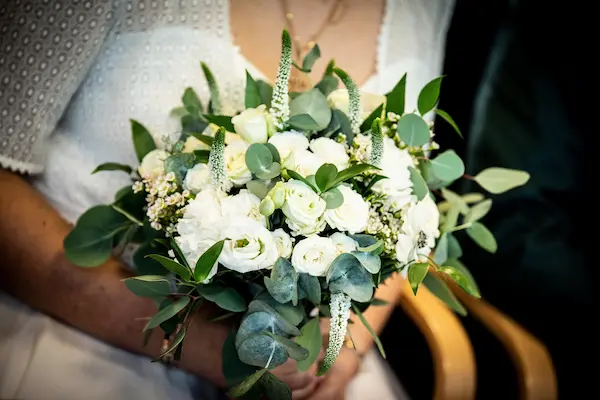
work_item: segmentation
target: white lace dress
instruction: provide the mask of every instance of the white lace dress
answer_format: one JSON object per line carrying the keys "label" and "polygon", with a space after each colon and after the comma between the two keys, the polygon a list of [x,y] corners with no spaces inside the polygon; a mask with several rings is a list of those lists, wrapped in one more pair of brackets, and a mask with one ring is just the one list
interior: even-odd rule
{"label": "white lace dress", "polygon": [[[32,182],[66,220],[73,223],[89,206],[110,202],[114,191],[128,182],[118,174],[89,175],[96,165],[109,160],[133,165],[136,161],[130,138],[129,118],[141,121],[159,140],[163,133],[177,130],[177,121],[169,116],[169,110],[178,105],[184,88],[192,85],[206,103],[209,95],[199,67],[200,59],[211,67],[220,86],[226,112],[242,109],[246,68],[256,77],[262,76],[241,54],[232,41],[229,25],[229,2],[222,0],[141,0],[137,1],[83,0],[12,0],[0,5],[0,163],[2,167],[33,176]],[[215,389],[193,377],[107,345],[28,308],[18,301],[0,292],[0,398],[39,399],[168,399],[215,398]],[[379,40],[377,71],[361,89],[369,92],[384,93],[390,90],[404,72],[408,73],[407,108],[415,108],[418,89],[441,72],[445,38],[454,0],[388,0]],[[375,398],[360,392],[369,371],[365,371],[349,391],[349,398],[393,399],[392,392],[372,390],[379,384],[371,379],[366,387]],[[378,370],[377,363],[371,360],[365,363],[366,369]]]}

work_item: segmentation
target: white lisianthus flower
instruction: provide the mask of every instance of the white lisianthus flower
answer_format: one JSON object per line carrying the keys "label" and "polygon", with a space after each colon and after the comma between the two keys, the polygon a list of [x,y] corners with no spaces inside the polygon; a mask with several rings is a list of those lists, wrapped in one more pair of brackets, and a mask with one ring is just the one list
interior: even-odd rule
{"label": "white lisianthus flower", "polygon": [[159,149],[155,149],[146,154],[142,160],[138,168],[138,172],[142,178],[147,179],[154,179],[161,175],[165,173],[164,163],[169,155],[166,151]]}
{"label": "white lisianthus flower", "polygon": [[309,236],[314,235],[322,231],[326,225],[323,215],[326,208],[326,202],[306,184],[300,181],[293,179],[285,183],[285,201],[281,209],[286,217],[286,222],[292,231],[292,235],[296,236],[300,235]]}
{"label": "white lisianthus flower", "polygon": [[224,217],[230,219],[242,217],[246,217],[254,220],[266,227],[267,225],[267,218],[261,214],[259,209],[261,200],[255,195],[250,192],[246,189],[242,189],[238,194],[225,198],[222,202],[222,212]]}
{"label": "white lisianthus flower", "polygon": [[236,141],[231,144],[226,146],[224,150],[225,166],[229,180],[236,186],[243,186],[252,179],[252,174],[248,168],[245,161],[245,155],[248,148],[248,144],[242,141]]}
{"label": "white lisianthus flower", "polygon": [[314,276],[325,276],[331,263],[338,256],[338,250],[336,246],[330,238],[316,236],[312,236],[299,241],[294,248],[292,253],[291,262],[296,271],[302,273],[307,273]]}
{"label": "white lisianthus flower", "polygon": [[284,168],[293,169],[293,166],[290,166],[289,159],[292,153],[296,151],[300,151],[308,149],[309,145],[309,142],[306,136],[302,133],[297,131],[293,130],[289,131],[278,133],[271,137],[268,142],[272,144],[277,149],[281,159],[281,164]]}
{"label": "white lisianthus flower", "polygon": [[[366,118],[380,105],[386,102],[386,96],[364,92],[360,92],[361,115],[362,119]],[[328,95],[327,99],[331,107],[343,111],[347,116],[349,113],[349,96],[346,88],[341,88],[335,90]]]}
{"label": "white lisianthus flower", "polygon": [[237,133],[248,143],[266,143],[268,139],[275,131],[273,116],[266,110],[266,106],[264,104],[259,106],[256,108],[248,108],[232,118],[232,122]]}
{"label": "white lisianthus flower", "polygon": [[384,137],[384,150],[381,162],[381,174],[388,178],[380,180],[373,186],[373,191],[387,196],[386,203],[387,208],[393,212],[398,211],[415,199],[412,195],[412,182],[410,178],[410,172],[408,167],[415,167],[413,158],[406,149],[402,150],[397,147],[392,139],[388,137]]}
{"label": "white lisianthus flower", "polygon": [[245,273],[262,269],[271,268],[279,257],[277,246],[271,232],[258,222],[250,218],[234,217],[223,231],[222,237],[227,238],[218,261],[227,268],[241,273]]}
{"label": "white lisianthus flower", "polygon": [[304,177],[315,174],[319,167],[325,163],[318,155],[308,150],[293,151],[286,161],[284,167],[288,169],[292,169],[299,174]]}
{"label": "white lisianthus flower", "polygon": [[365,201],[361,195],[346,185],[341,185],[337,187],[343,196],[344,200],[340,207],[333,209],[327,209],[325,212],[325,219],[329,226],[340,231],[346,231],[352,234],[363,232],[367,226],[369,218],[369,204]]}
{"label": "white lisianthus flower", "polygon": [[338,170],[342,170],[348,167],[349,159],[345,145],[329,138],[321,137],[311,141],[310,146],[310,150],[318,156],[322,161],[329,163],[334,164]]}
{"label": "white lisianthus flower", "polygon": [[[403,221],[402,228],[402,233],[398,234],[398,239],[395,251],[397,260],[402,263],[406,264],[412,261],[422,262],[426,261],[431,251],[435,246],[435,239],[439,237],[439,211],[434,201],[427,195],[423,200],[412,204],[403,211],[402,216]],[[407,274],[407,267],[402,271]]]}
{"label": "white lisianthus flower", "polygon": [[199,223],[212,223],[216,221],[220,221],[223,217],[222,205],[223,201],[227,198],[227,194],[211,185],[207,187],[197,194],[195,198],[189,201],[185,208],[182,220],[195,220]]}
{"label": "white lisianthus flower", "polygon": [[288,259],[292,254],[293,242],[294,239],[282,229],[279,228],[272,232],[273,237],[277,246],[279,257]]}
{"label": "white lisianthus flower", "polygon": [[329,237],[336,247],[338,251],[337,255],[344,253],[349,253],[356,250],[359,247],[356,241],[350,237],[340,232],[336,232]]}
{"label": "white lisianthus flower", "polygon": [[197,193],[199,192],[211,184],[211,176],[210,169],[207,164],[199,163],[192,168],[188,170],[184,179],[183,187],[193,193]]}

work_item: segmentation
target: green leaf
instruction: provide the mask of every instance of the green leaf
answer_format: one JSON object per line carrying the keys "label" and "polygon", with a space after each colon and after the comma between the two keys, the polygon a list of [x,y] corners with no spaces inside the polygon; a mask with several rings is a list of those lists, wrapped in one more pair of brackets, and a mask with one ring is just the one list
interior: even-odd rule
{"label": "green leaf", "polygon": [[382,253],[379,251],[383,245],[383,241],[381,240],[376,240],[376,242],[372,244],[365,247],[358,246],[360,247],[356,248],[361,252],[369,253],[373,253],[376,255]]}
{"label": "green leaf", "polygon": [[448,259],[457,259],[461,257],[462,257],[463,253],[460,244],[456,238],[453,234],[448,232],[446,234],[448,242]]}
{"label": "green leaf", "polygon": [[132,169],[130,166],[113,162],[108,162],[102,164],[95,168],[92,174],[94,174],[101,171],[122,171],[128,174],[132,173]]}
{"label": "green leaf", "polygon": [[448,258],[449,246],[448,235],[452,235],[449,233],[443,233],[440,237],[435,248],[434,255],[433,259],[436,265],[442,265]]}
{"label": "green leaf", "polygon": [[456,123],[448,113],[442,110],[438,109],[434,109],[434,112],[441,117],[449,124],[450,124],[460,137],[463,138],[463,136],[457,124]]}
{"label": "green leaf", "polygon": [[169,243],[171,249],[172,248],[173,249],[175,256],[179,263],[187,267],[187,268],[191,268],[187,261],[175,239],[171,236]]}
{"label": "green leaf", "polygon": [[328,96],[332,92],[337,89],[339,85],[339,81],[337,77],[329,75],[325,75],[314,87],[319,90],[324,96]]}
{"label": "green leaf", "polygon": [[348,180],[367,171],[372,170],[379,170],[379,168],[369,164],[364,163],[360,164],[356,164],[341,171],[339,171],[335,179],[328,184],[328,189]]}
{"label": "green leaf", "polygon": [[376,274],[380,271],[381,267],[381,260],[379,256],[371,252],[357,251],[352,251],[351,254],[355,256],[363,267],[371,274]]}
{"label": "green leaf", "polygon": [[286,303],[291,301],[296,306],[298,299],[298,292],[297,283],[298,277],[296,271],[288,260],[280,257],[276,262],[271,271],[270,277],[265,276],[264,279],[265,286],[272,297],[280,303]]}
{"label": "green leaf", "polygon": [[499,194],[526,184],[529,180],[530,176],[527,172],[518,170],[496,167],[491,167],[482,171],[473,178],[484,189],[493,194]]}
{"label": "green leaf", "polygon": [[273,89],[271,85],[266,82],[262,80],[257,80],[256,83],[259,89],[259,91],[261,98],[261,102],[267,106],[267,108],[271,106],[271,102]]}
{"label": "green leaf", "polygon": [[427,288],[433,294],[444,303],[451,309],[458,313],[459,315],[466,316],[467,312],[463,305],[458,301],[445,282],[433,274],[428,274],[423,281],[423,283]]}
{"label": "green leaf", "polygon": [[194,154],[196,163],[200,163],[207,164],[209,159],[210,154],[210,150],[196,150],[192,153]]}
{"label": "green leaf", "polygon": [[281,158],[279,153],[276,147],[271,143],[264,143],[263,145],[267,147],[270,151],[272,155],[273,159],[273,161],[279,163],[281,162]]}
{"label": "green leaf", "polygon": [[290,102],[290,118],[287,124],[295,128],[307,131],[319,131],[327,127],[331,118],[331,110],[325,96],[317,89],[312,89],[299,95]]}
{"label": "green leaf", "polygon": [[264,180],[268,180],[273,179],[280,175],[281,171],[281,165],[277,162],[273,162],[267,169],[258,171],[255,174],[257,178]]}
{"label": "green leaf", "polygon": [[409,266],[408,273],[408,280],[412,289],[414,294],[416,295],[419,286],[427,274],[429,267],[429,263],[414,263]]}
{"label": "green leaf", "polygon": [[245,100],[245,109],[253,108],[257,108],[262,102],[260,93],[259,88],[256,82],[246,69],[246,77]]}
{"label": "green leaf", "polygon": [[459,156],[452,150],[447,150],[439,155],[431,161],[432,171],[437,178],[443,181],[453,181],[463,176],[465,169],[463,162]]}
{"label": "green leaf", "polygon": [[246,303],[243,297],[234,289],[230,287],[225,287],[220,285],[212,284],[210,285],[198,285],[197,290],[203,298],[214,303],[222,309],[233,312],[244,312],[247,308]]}
{"label": "green leaf", "polygon": [[318,193],[319,191],[317,187],[311,182],[307,179],[303,177],[299,174],[293,170],[286,170],[286,171],[290,178],[301,181],[304,183],[316,192]]}
{"label": "green leaf", "polygon": [[[238,343],[236,338],[236,347],[241,361],[247,364],[263,368],[273,368],[284,363],[289,357],[285,347],[274,339],[262,332],[250,334]],[[256,313],[248,316],[248,318],[252,318],[261,313]]]}
{"label": "green leaf", "polygon": [[187,267],[175,261],[170,258],[160,255],[154,254],[150,254],[146,256],[157,261],[162,264],[165,268],[174,273],[180,276],[183,280],[187,282],[190,280],[192,271]]}
{"label": "green leaf", "polygon": [[286,384],[270,373],[266,373],[259,382],[266,395],[269,400],[292,400],[292,393],[290,387]]}
{"label": "green leaf", "polygon": [[[366,234],[356,234],[349,236],[353,239],[358,243],[359,247],[358,249],[365,252],[370,251],[377,255],[381,254],[383,247],[380,240],[373,236]],[[371,248],[371,246],[376,246],[375,249],[377,250],[366,250]]]}
{"label": "green leaf", "polygon": [[100,205],[88,209],[78,220],[73,230],[68,234],[63,243],[66,257],[70,262],[81,267],[95,267],[101,265],[110,257],[113,245],[113,238],[119,233],[126,230],[130,224],[126,217],[114,210],[111,206],[105,205]]}
{"label": "green leaf", "polygon": [[222,251],[224,244],[225,239],[217,242],[204,252],[197,261],[194,270],[194,279],[198,282],[202,282],[206,280],[218,259]]}
{"label": "green leaf", "polygon": [[123,281],[129,290],[138,296],[145,297],[163,297],[171,294],[171,284],[164,276],[147,275],[145,276],[140,276],[124,279]]}
{"label": "green leaf", "polygon": [[456,193],[446,188],[442,188],[441,191],[442,197],[451,204],[452,207],[457,209],[461,214],[467,214],[469,210],[468,206],[464,199]]}
{"label": "green leaf", "polygon": [[195,132],[203,132],[208,127],[208,123],[198,115],[194,115],[188,114],[189,115],[184,115],[181,119],[182,132],[186,133]]}
{"label": "green leaf", "polygon": [[317,277],[310,275],[306,273],[298,273],[298,283],[299,289],[303,290],[307,297],[309,301],[315,305],[320,304],[321,300],[321,288],[319,280]]}
{"label": "green leaf", "polygon": [[308,370],[312,364],[316,361],[323,343],[322,337],[320,329],[319,318],[317,317],[308,321],[301,329],[301,336],[296,337],[296,343],[297,343],[308,351],[308,355],[306,359],[297,362],[299,371],[304,372]]}
{"label": "green leaf", "polygon": [[[179,330],[179,331],[173,339],[169,344],[165,351],[158,357],[154,360],[152,361],[157,361],[163,358],[167,355],[174,351],[183,341],[185,337],[186,332],[185,328],[183,328]],[[149,331],[146,332],[150,332],[150,329]]]}
{"label": "green leaf", "polygon": [[170,272],[163,267],[160,263],[150,258],[145,257],[148,255],[157,252],[157,250],[153,244],[151,240],[140,245],[133,254],[133,260],[135,267],[135,272],[139,275],[164,275]]}
{"label": "green leaf", "polygon": [[201,67],[205,76],[205,78],[209,87],[210,95],[210,100],[208,108],[208,112],[211,114],[220,114],[221,105],[219,91],[218,86],[214,77],[210,69],[205,63],[201,62]]}
{"label": "green leaf", "polygon": [[382,116],[384,104],[383,103],[380,105],[374,110],[371,113],[363,122],[361,125],[360,130],[361,132],[365,132],[371,129],[373,122],[376,118],[381,118]]}
{"label": "green leaf", "polygon": [[424,115],[428,112],[432,110],[438,101],[439,98],[441,82],[444,76],[442,76],[432,80],[423,87],[418,97],[418,109],[421,115]]}
{"label": "green leaf", "polygon": [[[295,326],[299,325],[305,319],[305,312],[302,304],[294,306],[290,302],[283,304],[274,299],[268,292],[263,290],[257,295],[251,303],[252,307],[249,306],[248,313],[251,313],[255,311],[266,311],[262,307],[256,307],[257,303],[261,304],[265,303],[273,309],[286,321]],[[267,311],[270,312],[270,310],[266,310]]]}
{"label": "green leaf", "polygon": [[269,148],[263,144],[257,143],[252,143],[248,148],[245,155],[245,161],[248,168],[251,172],[256,173],[262,171],[268,171],[270,166],[273,164],[273,157],[271,152]]}
{"label": "green leaf", "polygon": [[405,74],[396,85],[390,92],[386,94],[386,111],[395,113],[399,115],[404,114],[405,108],[405,101],[406,81],[407,75]]}
{"label": "green leaf", "polygon": [[131,126],[132,137],[136,154],[139,162],[141,162],[145,155],[151,151],[156,149],[156,145],[151,135],[148,131],[143,125],[136,121],[132,119],[130,120]]}
{"label": "green leaf", "polygon": [[175,174],[177,182],[180,184],[183,181],[188,170],[192,168],[195,164],[196,158],[194,154],[188,153],[179,153],[175,154],[168,156],[164,164],[166,173],[172,172]]}
{"label": "green leaf", "polygon": [[398,123],[397,129],[401,140],[410,147],[418,147],[422,146],[430,141],[430,131],[428,126],[421,116],[411,113],[403,115]]}
{"label": "green leaf", "polygon": [[[455,280],[460,287],[468,293],[476,297],[480,298],[480,291],[478,286],[474,278],[470,272],[463,263],[459,260],[455,258],[449,258],[444,264],[443,268],[450,268],[457,273],[454,277],[452,273],[449,274],[453,280]],[[447,273],[447,271],[441,270],[441,272]]]}
{"label": "green leaf", "polygon": [[327,280],[329,287],[330,293],[344,293],[357,302],[365,303],[371,300],[373,293],[373,284],[372,275],[366,270],[355,256],[349,253],[342,253],[331,263],[329,271],[327,275]]}
{"label": "green leaf", "polygon": [[471,226],[467,228],[466,232],[472,240],[482,248],[487,251],[491,253],[495,253],[497,249],[497,243],[493,235],[484,225],[479,222],[473,222]]}
{"label": "green leaf", "polygon": [[176,315],[187,306],[190,302],[190,297],[184,296],[157,312],[150,320],[144,328],[144,331],[154,328],[164,322],[168,320]]}
{"label": "green leaf", "polygon": [[321,191],[325,191],[329,187],[329,183],[333,181],[336,178],[338,171],[335,165],[330,163],[326,163],[321,165],[317,171],[315,175],[315,180],[317,185]]}
{"label": "green leaf", "polygon": [[417,200],[422,200],[426,196],[429,191],[429,189],[426,183],[421,174],[417,169],[413,167],[409,167],[410,174],[410,178],[413,184],[413,189],[412,187],[413,194],[417,196]]}
{"label": "green leaf", "polygon": [[260,180],[253,180],[246,183],[246,187],[249,191],[260,199],[264,199],[275,184],[272,182],[267,182]]}
{"label": "green leaf", "polygon": [[305,360],[309,356],[308,350],[303,347],[297,343],[285,337],[277,335],[267,331],[263,333],[272,338],[280,344],[284,346],[289,356],[293,359],[297,361]]}
{"label": "green leaf", "polygon": [[374,341],[380,353],[384,359],[386,358],[386,354],[383,346],[378,336],[368,322],[364,317],[360,310],[357,306],[353,304],[352,308],[354,312],[359,318],[365,327],[369,332],[371,334]]}
{"label": "green leaf", "polygon": [[184,91],[182,98],[182,102],[185,108],[189,114],[196,115],[203,113],[203,106],[199,98],[193,88],[187,87]]}
{"label": "green leaf", "polygon": [[302,64],[302,70],[307,73],[310,73],[315,62],[321,55],[319,45],[315,44],[304,58]]}
{"label": "green leaf", "polygon": [[[236,344],[244,340],[250,335],[256,333],[260,333],[267,330],[273,333],[280,334],[287,336],[296,336],[300,335],[299,329],[291,322],[275,309],[275,306],[282,310],[282,304],[271,298],[271,300],[261,300],[262,296],[260,296],[250,302],[248,306],[248,310],[242,321],[236,339]],[[296,316],[291,319],[296,320]],[[288,307],[291,304],[287,303]]]}
{"label": "green leaf", "polygon": [[490,211],[492,204],[492,199],[487,199],[483,201],[470,208],[464,219],[464,223],[474,222],[479,220],[485,216]]}
{"label": "green leaf", "polygon": [[236,332],[231,332],[227,337],[222,348],[222,372],[226,380],[228,386],[231,387],[241,383],[246,378],[257,371],[257,368],[244,363],[239,359],[235,343]]}
{"label": "green leaf", "polygon": [[239,384],[232,388],[227,394],[232,398],[238,398],[246,394],[262,377],[268,370],[264,368],[260,369],[249,376],[245,379]]}
{"label": "green leaf", "polygon": [[208,121],[218,126],[223,127],[226,131],[231,132],[235,132],[235,130],[234,126],[232,122],[232,118],[231,116],[221,115],[204,115],[207,121]]}
{"label": "green leaf", "polygon": [[321,194],[321,198],[326,202],[326,209],[335,209],[339,207],[343,204],[344,200],[343,194],[338,189],[334,187]]}

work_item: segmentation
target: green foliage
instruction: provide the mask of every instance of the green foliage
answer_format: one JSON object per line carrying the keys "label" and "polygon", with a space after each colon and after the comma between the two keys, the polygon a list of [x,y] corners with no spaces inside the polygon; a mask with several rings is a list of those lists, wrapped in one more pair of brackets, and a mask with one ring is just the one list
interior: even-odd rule
{"label": "green foliage", "polygon": [[423,283],[427,288],[433,294],[450,308],[460,315],[465,316],[467,315],[467,312],[463,305],[458,301],[450,289],[445,282],[433,274],[427,274],[423,281]]}
{"label": "green foliage", "polygon": [[224,240],[220,240],[214,244],[201,255],[197,261],[194,270],[194,279],[198,282],[202,282],[206,280],[218,259],[222,251],[224,244]]}
{"label": "green foliage", "polygon": [[405,73],[403,76],[395,86],[390,92],[386,94],[386,111],[395,113],[401,116],[405,110],[405,102],[406,82],[407,76]]}
{"label": "green foliage", "polygon": [[487,251],[491,253],[495,253],[497,249],[497,243],[492,233],[488,229],[486,226],[479,222],[474,222],[466,229],[467,233],[472,240],[482,248]]}
{"label": "green foliage", "polygon": [[274,153],[270,146],[258,143],[253,143],[248,148],[245,155],[245,161],[248,168],[258,179],[267,180],[272,179],[280,175],[281,167],[279,163],[274,161],[274,155],[279,153]]}
{"label": "green foliage", "polygon": [[[378,249],[379,243],[376,243],[375,246],[370,246],[366,248],[367,249],[362,248],[358,251],[352,251],[351,253],[370,274],[376,274],[380,271],[381,267],[381,258],[373,252]],[[370,249],[373,248],[373,250]]]}
{"label": "green foliage", "polygon": [[462,138],[463,138],[462,132],[460,130],[458,126],[451,116],[446,112],[440,109],[434,109],[434,112],[447,122],[449,124],[450,124],[457,134]]}
{"label": "green foliage", "polygon": [[321,198],[326,202],[326,209],[335,209],[339,207],[343,204],[344,200],[343,195],[340,190],[334,187],[321,194]]}
{"label": "green foliage", "polygon": [[312,364],[316,361],[323,343],[319,322],[319,317],[309,320],[301,329],[301,335],[297,337],[296,342],[308,351],[308,356],[303,360],[298,361],[298,369],[303,372],[308,370]]}
{"label": "green foliage", "polygon": [[238,398],[246,394],[263,376],[267,371],[266,367],[258,370],[250,375],[239,384],[233,387],[228,393],[229,396],[233,398]]}
{"label": "green foliage", "polygon": [[144,328],[143,330],[145,331],[156,327],[162,323],[177,315],[181,311],[190,303],[190,297],[184,296],[179,298],[179,299],[158,311],[150,320]]}
{"label": "green foliage", "polygon": [[176,180],[179,184],[183,181],[188,170],[192,168],[195,165],[196,159],[195,155],[191,153],[177,153],[169,155],[165,161],[165,170],[167,173],[172,172],[175,174]]}
{"label": "green foliage", "polygon": [[367,330],[368,330],[372,337],[380,353],[384,359],[386,358],[386,354],[383,346],[378,336],[374,330],[370,325],[363,315],[359,308],[355,305],[353,305],[352,308],[354,312],[359,318]]}
{"label": "green foliage", "polygon": [[287,175],[288,174],[290,178],[301,181],[311,188],[312,189],[317,193],[319,193],[319,189],[316,187],[316,183],[314,184],[310,181],[299,174],[293,170],[286,170]]}
{"label": "green foliage", "polygon": [[330,293],[344,293],[349,296],[352,300],[360,302],[367,302],[372,298],[374,285],[371,275],[363,266],[359,260],[353,254],[347,253],[341,253],[331,264],[327,276],[327,280],[329,287]]}
{"label": "green foliage", "polygon": [[201,66],[208,84],[210,93],[209,114],[219,114],[221,110],[221,104],[219,91],[218,86],[214,77],[210,69],[205,63],[201,63]]}
{"label": "green foliage", "polygon": [[138,296],[145,297],[163,297],[171,294],[171,283],[163,276],[145,275],[147,276],[140,276],[129,278],[123,280],[127,288],[132,292]]}
{"label": "green foliage", "polygon": [[160,255],[156,254],[149,254],[147,257],[154,259],[162,265],[168,270],[174,273],[179,276],[183,280],[187,282],[190,281],[192,272],[189,268],[175,261],[170,258]]}
{"label": "green foliage", "polygon": [[397,130],[401,140],[410,147],[419,147],[429,142],[430,138],[430,131],[428,126],[421,116],[410,113],[402,116],[398,124]]}
{"label": "green foliage", "polygon": [[299,68],[302,72],[309,73],[312,71],[312,68],[317,59],[321,56],[319,45],[315,44],[306,55],[303,59],[302,66],[303,67]]}
{"label": "green foliage", "polygon": [[436,265],[442,265],[448,258],[449,246],[449,242],[448,238],[451,233],[444,232],[440,237],[437,242],[435,249],[433,260]]}
{"label": "green foliage", "polygon": [[327,189],[334,187],[343,182],[345,182],[358,175],[370,170],[379,170],[379,168],[369,164],[363,163],[361,164],[357,164],[349,167],[343,170],[338,172],[336,176],[333,180],[328,183]]}
{"label": "green foliage", "polygon": [[315,175],[315,179],[317,186],[321,191],[325,191],[330,187],[329,184],[334,181],[337,175],[338,171],[335,165],[329,163],[325,163],[318,169]]}
{"label": "green foliage", "polygon": [[482,188],[493,194],[499,194],[526,184],[530,180],[530,175],[526,172],[518,170],[495,167],[491,167],[482,171],[475,176],[474,179]]}
{"label": "green foliage", "polygon": [[198,285],[196,288],[200,295],[205,299],[216,304],[216,305],[225,310],[233,312],[244,312],[247,308],[245,300],[234,288],[225,286],[220,284],[213,283],[209,285]]}
{"label": "green foliage", "polygon": [[413,167],[409,167],[411,183],[412,181],[413,185],[412,190],[414,195],[417,196],[417,200],[421,200],[429,193],[429,189],[426,183],[421,174],[418,170]]}
{"label": "green foliage", "polygon": [[272,297],[277,301],[281,303],[286,303],[291,301],[295,306],[298,302],[298,286],[297,288],[298,275],[296,271],[288,260],[280,257],[276,262],[271,271],[270,277],[264,276],[264,282],[265,286]]}
{"label": "green foliage", "polygon": [[148,131],[143,125],[136,121],[132,119],[130,120],[132,136],[134,147],[139,162],[141,162],[145,155],[151,151],[156,149],[156,145],[151,135]]}
{"label": "green foliage", "polygon": [[470,208],[464,218],[464,223],[475,222],[479,220],[485,216],[490,210],[492,206],[492,199],[487,199],[483,201]]}
{"label": "green foliage", "polygon": [[303,292],[306,296],[309,301],[315,305],[320,304],[321,300],[321,286],[318,278],[314,276],[310,275],[306,273],[298,273],[298,284],[299,290]]}
{"label": "green foliage", "polygon": [[447,150],[431,160],[432,171],[435,176],[441,180],[450,182],[463,176],[465,169],[463,162],[459,156],[452,150]]}
{"label": "green foliage", "polygon": [[226,131],[231,132],[235,132],[235,130],[234,126],[232,122],[232,118],[231,116],[221,115],[210,115],[206,114],[208,115],[204,115],[207,121],[208,121],[220,127],[223,127]]}
{"label": "green foliage", "polygon": [[319,131],[326,128],[330,122],[332,113],[326,98],[318,89],[312,89],[302,93],[290,102],[290,117],[287,122],[292,127],[300,130],[311,131]]}
{"label": "green foliage", "polygon": [[204,109],[200,99],[199,98],[193,88],[187,87],[184,91],[184,93],[181,99],[185,109],[188,113],[194,116],[204,113]]}
{"label": "green foliage", "polygon": [[365,132],[371,129],[373,123],[376,118],[383,118],[383,113],[384,105],[383,103],[380,105],[374,110],[369,115],[362,123],[360,127],[360,132]]}
{"label": "green foliage", "polygon": [[443,273],[449,276],[466,292],[472,296],[479,298],[481,297],[478,287],[473,277],[467,269],[459,260],[455,259],[447,259],[442,267],[438,268],[438,271]]}
{"label": "green foliage", "polygon": [[94,174],[101,171],[121,171],[127,173],[127,174],[131,174],[133,170],[130,166],[113,162],[108,162],[102,164],[95,168],[92,174]]}
{"label": "green foliage", "polygon": [[325,75],[314,87],[319,90],[324,96],[328,96],[332,92],[338,88],[339,84],[339,80],[335,76],[329,75]]}
{"label": "green foliage", "polygon": [[410,284],[412,291],[416,295],[419,286],[427,275],[429,267],[429,263],[425,262],[426,263],[415,263],[408,266],[408,280]]}
{"label": "green foliage", "polygon": [[433,109],[438,101],[439,98],[441,82],[444,76],[442,76],[432,80],[423,87],[418,97],[418,109],[421,115],[425,115],[425,114]]}

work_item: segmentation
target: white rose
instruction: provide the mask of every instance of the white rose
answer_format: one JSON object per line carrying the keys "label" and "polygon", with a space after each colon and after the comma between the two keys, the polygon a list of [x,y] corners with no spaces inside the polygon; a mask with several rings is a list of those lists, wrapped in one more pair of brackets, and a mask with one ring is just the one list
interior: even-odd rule
{"label": "white rose", "polygon": [[142,178],[147,179],[154,179],[161,175],[165,173],[164,164],[165,161],[169,155],[166,151],[159,149],[155,149],[146,154],[142,160],[138,168],[138,172]]}
{"label": "white rose", "polygon": [[286,222],[292,231],[292,235],[296,236],[301,235],[308,236],[316,234],[322,231],[326,225],[323,215],[326,208],[326,203],[311,188],[301,181],[291,180],[285,183],[285,201],[281,209],[286,217]]}
{"label": "white rose", "polygon": [[306,136],[302,133],[297,131],[293,130],[279,133],[271,137],[268,142],[272,144],[277,149],[284,167],[290,169],[294,167],[290,167],[288,162],[292,153],[296,151],[306,150],[309,146],[309,142]]}
{"label": "white rose", "polygon": [[277,246],[271,232],[258,222],[249,218],[245,218],[235,217],[223,231],[223,237],[229,239],[225,241],[223,249],[218,261],[227,268],[241,273],[245,273],[262,269],[271,268],[279,257]]}
{"label": "white rose", "polygon": [[291,153],[284,165],[285,168],[293,170],[299,174],[305,177],[310,175],[314,175],[321,165],[323,165],[325,162],[317,155],[308,150],[299,150]]}
{"label": "white rose", "polygon": [[[361,118],[364,119],[370,115],[378,106],[386,102],[386,96],[371,93],[361,92],[360,94]],[[344,112],[347,116],[349,113],[349,96],[346,88],[341,88],[335,90],[329,94],[327,98],[330,106]]]}
{"label": "white rose", "polygon": [[192,168],[187,171],[183,184],[184,188],[194,193],[198,193],[199,192],[211,184],[211,176],[210,169],[207,164],[199,163]]}
{"label": "white rose", "polygon": [[325,219],[329,226],[340,231],[347,231],[352,234],[363,232],[366,229],[369,217],[369,204],[363,199],[361,195],[349,187],[341,184],[338,189],[342,194],[344,198],[343,204],[337,208],[333,209],[327,209],[325,212]]}
{"label": "white rose", "polygon": [[279,228],[272,232],[273,237],[277,247],[279,257],[284,258],[289,258],[292,253],[293,243],[293,239],[283,229]]}
{"label": "white rose", "polygon": [[264,104],[254,108],[248,108],[232,118],[232,122],[237,133],[248,143],[266,143],[268,139],[274,132],[274,120],[270,113],[266,110],[266,106]]}
{"label": "white rose", "polygon": [[182,220],[195,220],[199,223],[210,223],[221,220],[223,216],[222,207],[222,203],[227,196],[225,193],[217,189],[213,186],[209,186],[197,194],[195,198],[189,201],[185,208]]}
{"label": "white rose", "polygon": [[193,136],[189,136],[186,140],[182,151],[184,153],[192,153],[193,151],[200,150],[210,150],[211,147],[207,144],[205,143]]}
{"label": "white rose", "polygon": [[340,170],[347,168],[349,161],[349,157],[346,151],[346,146],[329,138],[322,137],[311,141],[310,146],[310,150],[318,156],[322,161],[333,164]]}
{"label": "white rose", "polygon": [[296,271],[302,273],[307,273],[314,276],[325,276],[331,264],[338,254],[338,250],[332,240],[325,237],[313,236],[304,239],[297,243],[293,250],[291,262]]}
{"label": "white rose", "polygon": [[261,200],[255,195],[243,188],[237,195],[227,197],[222,202],[222,212],[225,217],[229,219],[240,217],[246,217],[254,220],[266,227],[267,225],[267,218],[261,214],[259,209]]}
{"label": "white rose", "polygon": [[345,253],[349,253],[358,249],[358,244],[355,240],[348,236],[340,232],[336,232],[329,237],[336,247],[338,251],[338,255]]}
{"label": "white rose", "polygon": [[245,156],[247,148],[249,147],[247,143],[241,141],[237,141],[225,146],[224,150],[225,166],[229,180],[236,186],[243,186],[252,179],[252,174],[248,168],[245,161]]}
{"label": "white rose", "polygon": [[[220,232],[218,229],[209,229],[209,227],[203,226],[197,226],[196,232],[176,237],[175,239],[190,267],[194,270],[197,262],[204,252],[207,250],[219,240]],[[202,283],[209,283],[211,278],[218,272],[218,262],[215,262],[207,277]]]}
{"label": "white rose", "polygon": [[380,180],[373,186],[373,191],[387,196],[386,205],[392,212],[399,211],[413,200],[412,193],[412,182],[410,176],[410,172],[408,168],[415,165],[411,155],[406,149],[402,150],[397,147],[392,139],[388,137],[384,137],[384,150],[381,162],[381,174],[388,178]]}

